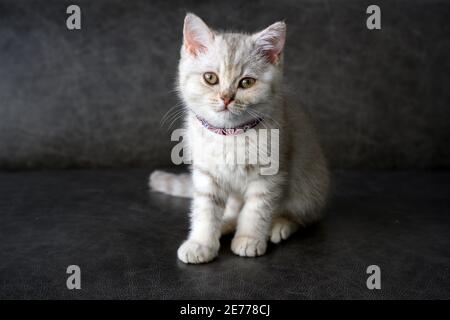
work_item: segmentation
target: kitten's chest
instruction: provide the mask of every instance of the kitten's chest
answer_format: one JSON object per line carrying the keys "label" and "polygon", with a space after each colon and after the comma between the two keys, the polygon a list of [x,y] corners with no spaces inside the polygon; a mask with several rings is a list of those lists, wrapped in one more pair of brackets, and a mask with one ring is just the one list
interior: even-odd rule
{"label": "kitten's chest", "polygon": [[227,136],[206,132],[195,132],[192,137],[190,143],[190,148],[192,152],[192,158],[194,163],[201,164],[217,169],[231,172],[240,171],[242,167],[256,166],[258,163],[258,143],[257,138],[246,134],[231,136]]}
{"label": "kitten's chest", "polygon": [[244,188],[248,180],[253,178],[257,171],[257,163],[249,163],[248,152],[249,145],[256,143],[251,139],[247,139],[247,145],[240,143],[237,136],[227,136],[204,134],[192,135],[190,142],[190,147],[192,154],[192,161],[194,165],[206,170],[218,177],[232,189],[238,191]]}

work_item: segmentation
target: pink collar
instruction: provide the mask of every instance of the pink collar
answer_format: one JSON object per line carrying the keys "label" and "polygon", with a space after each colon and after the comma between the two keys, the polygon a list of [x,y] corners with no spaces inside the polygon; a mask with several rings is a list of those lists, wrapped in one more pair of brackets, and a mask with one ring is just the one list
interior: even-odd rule
{"label": "pink collar", "polygon": [[263,119],[261,118],[257,118],[238,126],[234,128],[219,128],[215,127],[210,124],[204,119],[201,118],[197,116],[197,118],[201,123],[203,127],[217,134],[222,135],[236,135],[241,134],[247,131],[248,130],[253,128],[259,124]]}

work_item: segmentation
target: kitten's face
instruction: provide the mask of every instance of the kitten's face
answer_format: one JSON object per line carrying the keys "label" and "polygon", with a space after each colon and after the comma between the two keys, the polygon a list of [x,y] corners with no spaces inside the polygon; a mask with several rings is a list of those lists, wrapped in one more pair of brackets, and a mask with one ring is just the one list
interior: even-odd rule
{"label": "kitten's face", "polygon": [[181,58],[179,68],[179,89],[182,98],[188,108],[198,116],[219,127],[233,127],[258,117],[270,116],[273,103],[277,96],[281,83],[282,68],[281,57],[285,36],[285,24],[281,22],[275,24],[263,31],[254,35],[226,33],[219,34],[211,31],[201,19],[191,14],[187,14],[185,22],[184,31],[184,41],[181,51]]}

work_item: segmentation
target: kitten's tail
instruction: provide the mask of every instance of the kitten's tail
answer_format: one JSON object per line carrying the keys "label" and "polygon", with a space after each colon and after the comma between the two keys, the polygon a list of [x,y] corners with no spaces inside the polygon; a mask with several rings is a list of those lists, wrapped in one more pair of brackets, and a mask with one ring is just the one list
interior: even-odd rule
{"label": "kitten's tail", "polygon": [[192,198],[192,184],[191,175],[186,173],[182,174],[173,174],[157,170],[152,172],[149,179],[149,185],[152,190],[160,192],[179,197]]}

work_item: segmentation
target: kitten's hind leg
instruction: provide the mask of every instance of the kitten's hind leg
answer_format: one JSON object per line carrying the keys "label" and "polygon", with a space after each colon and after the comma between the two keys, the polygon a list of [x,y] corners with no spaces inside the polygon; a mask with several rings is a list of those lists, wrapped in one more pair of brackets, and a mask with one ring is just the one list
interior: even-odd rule
{"label": "kitten's hind leg", "polygon": [[243,199],[236,195],[231,194],[229,197],[226,204],[226,208],[224,213],[222,226],[221,231],[222,235],[230,234],[236,230],[237,223],[237,219],[242,208],[243,204]]}
{"label": "kitten's hind leg", "polygon": [[277,216],[279,217],[274,217],[272,221],[270,241],[275,244],[279,243],[283,240],[286,240],[287,238],[298,230],[300,225],[296,222],[289,218],[282,216]]}

